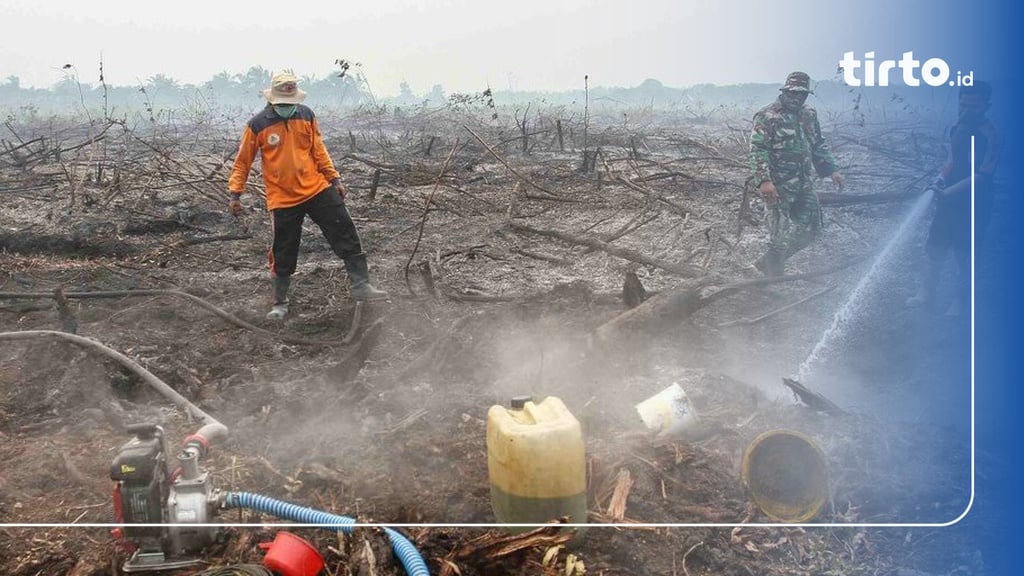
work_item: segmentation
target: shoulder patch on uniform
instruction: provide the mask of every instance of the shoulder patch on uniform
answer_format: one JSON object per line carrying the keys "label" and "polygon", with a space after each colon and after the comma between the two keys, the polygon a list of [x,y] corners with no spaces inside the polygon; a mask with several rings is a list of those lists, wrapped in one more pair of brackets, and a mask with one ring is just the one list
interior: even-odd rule
{"label": "shoulder patch on uniform", "polygon": [[295,117],[307,121],[312,121],[315,116],[311,108],[301,104],[298,104],[296,112]]}
{"label": "shoulder patch on uniform", "polygon": [[258,134],[263,130],[272,125],[284,121],[280,117],[275,114],[272,109],[268,106],[249,121],[248,125],[254,134]]}

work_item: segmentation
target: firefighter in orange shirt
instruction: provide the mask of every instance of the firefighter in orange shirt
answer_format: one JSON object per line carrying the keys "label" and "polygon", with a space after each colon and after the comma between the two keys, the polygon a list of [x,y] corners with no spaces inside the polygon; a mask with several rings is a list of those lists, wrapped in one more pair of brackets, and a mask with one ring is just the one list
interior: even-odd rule
{"label": "firefighter in orange shirt", "polygon": [[332,249],[343,261],[349,278],[351,298],[355,300],[373,300],[387,298],[387,292],[375,288],[370,282],[367,260],[356,229],[344,203],[346,190],[323,142],[314,113],[310,108],[301,104],[307,94],[298,88],[296,76],[288,70],[274,75],[271,87],[262,91],[268,105],[247,123],[228,183],[230,195],[229,208],[236,217],[242,210],[241,197],[253,162],[259,152],[266,192],[267,209],[272,213],[273,245],[269,255],[273,286],[274,302],[267,319],[283,319],[287,314],[290,279],[296,268],[303,221],[307,215],[317,224]]}

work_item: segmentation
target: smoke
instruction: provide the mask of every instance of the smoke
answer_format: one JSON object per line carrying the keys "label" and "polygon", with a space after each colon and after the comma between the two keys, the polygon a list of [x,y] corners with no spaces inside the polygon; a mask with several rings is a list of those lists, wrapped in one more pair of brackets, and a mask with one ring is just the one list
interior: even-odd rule
{"label": "smoke", "polygon": [[522,323],[494,334],[493,347],[495,375],[492,390],[496,397],[506,399],[515,396],[529,395],[539,399],[549,395],[577,397],[585,393],[583,381],[593,359],[587,357],[585,340],[567,329],[566,324],[551,316],[543,316],[533,321]]}

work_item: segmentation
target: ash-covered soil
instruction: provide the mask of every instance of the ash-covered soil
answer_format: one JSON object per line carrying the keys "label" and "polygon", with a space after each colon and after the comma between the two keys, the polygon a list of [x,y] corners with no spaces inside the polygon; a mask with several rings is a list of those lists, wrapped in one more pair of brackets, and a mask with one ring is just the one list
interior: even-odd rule
{"label": "ash-covered soil", "polygon": [[[544,132],[523,146],[514,129],[452,111],[418,116],[353,115],[322,120],[329,147],[351,190],[348,202],[370,256],[374,283],[392,292],[389,301],[366,306],[352,342],[342,345],[355,316],[343,268],[308,222],[289,317],[283,324],[264,320],[270,297],[266,258],[270,232],[256,174],[242,219],[227,215],[223,190],[236,135],[224,127],[107,128],[118,135],[62,156],[0,157],[0,324],[3,332],[70,329],[128,356],[230,428],[205,463],[219,488],[257,493],[373,523],[479,524],[492,522],[485,442],[486,410],[517,395],[558,396],[581,422],[586,448],[590,529],[580,547],[549,553],[558,533],[543,530],[521,546],[501,546],[503,531],[486,527],[414,526],[400,529],[418,546],[433,575],[565,574],[570,553],[592,574],[985,574],[983,510],[954,529],[738,526],[772,521],[751,502],[739,476],[742,454],[756,436],[773,429],[794,429],[812,438],[826,456],[830,497],[814,523],[941,523],[957,517],[970,499],[968,320],[904,306],[916,288],[928,211],[904,223],[941,151],[933,126],[917,118],[877,125],[836,121],[825,127],[849,181],[840,201],[827,181],[818,184],[827,204],[822,238],[789,262],[789,279],[765,280],[751,267],[768,237],[759,200],[744,203],[747,116],[737,113],[696,125],[665,114],[592,126],[587,149],[600,150],[594,171],[584,173],[578,132],[558,149],[553,117],[537,119]],[[108,523],[112,516],[109,467],[130,423],[158,422],[175,445],[199,426],[187,414],[109,358],[53,337],[0,341],[0,514],[4,523]],[[11,527],[0,528],[0,573],[111,575],[121,556],[106,527]],[[401,574],[380,533],[367,527],[342,540],[324,531],[296,529],[317,544],[331,574]],[[686,391],[701,421],[684,436],[655,437],[644,426],[633,406],[676,382]],[[224,541],[200,554],[211,565],[260,561],[258,542],[273,539],[271,518],[225,510],[217,520],[253,524],[226,529]],[[682,306],[649,306],[651,315],[620,325],[626,274],[635,274],[652,299],[681,294]],[[800,401],[781,381],[802,371],[802,384],[838,405],[842,412],[823,412]],[[1001,254],[998,214],[978,274],[979,290]],[[231,321],[181,295],[127,293],[155,289],[186,291],[239,321]],[[74,123],[60,133],[68,148],[96,132]],[[53,127],[19,124],[23,140]],[[940,305],[953,298],[952,278],[946,273]],[[62,308],[49,296],[58,288],[71,296]],[[95,299],[73,294],[125,291]]]}

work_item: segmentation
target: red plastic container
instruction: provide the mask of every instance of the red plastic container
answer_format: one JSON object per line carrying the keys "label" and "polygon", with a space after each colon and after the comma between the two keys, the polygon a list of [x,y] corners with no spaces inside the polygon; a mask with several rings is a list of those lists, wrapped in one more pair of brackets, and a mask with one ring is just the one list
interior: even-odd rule
{"label": "red plastic container", "polygon": [[263,560],[263,565],[281,576],[317,576],[325,566],[325,562],[323,558],[313,545],[304,539],[286,531],[279,531],[272,543],[263,543],[258,546],[268,551]]}

